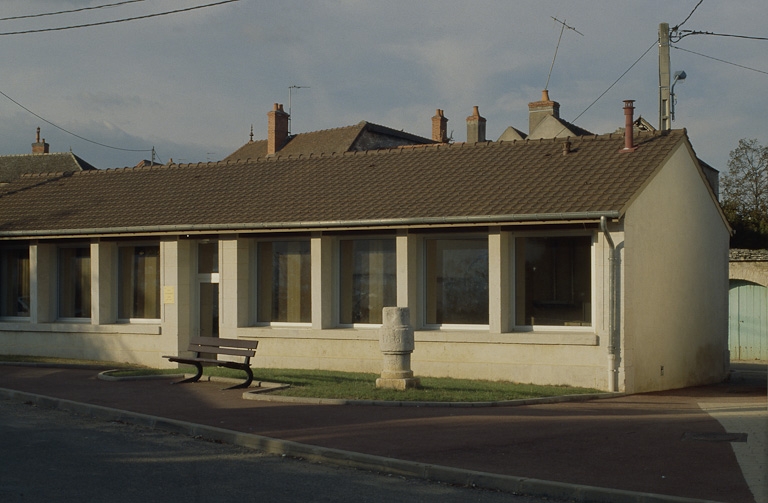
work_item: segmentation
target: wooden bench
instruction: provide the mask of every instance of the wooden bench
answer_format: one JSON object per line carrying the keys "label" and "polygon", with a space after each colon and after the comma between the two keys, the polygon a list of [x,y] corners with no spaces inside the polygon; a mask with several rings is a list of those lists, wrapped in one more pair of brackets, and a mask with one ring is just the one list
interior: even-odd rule
{"label": "wooden bench", "polygon": [[[192,337],[186,351],[194,352],[195,357],[171,356],[162,356],[170,360],[168,361],[194,365],[198,372],[192,377],[176,382],[176,384],[198,381],[202,377],[203,371],[203,365],[211,365],[242,370],[246,372],[247,378],[245,382],[225,389],[247,388],[253,380],[253,375],[250,365],[250,358],[254,356],[258,345],[258,341],[252,340],[231,339],[214,337]],[[220,360],[216,356],[222,354],[231,356],[244,357],[242,362],[236,361]]]}

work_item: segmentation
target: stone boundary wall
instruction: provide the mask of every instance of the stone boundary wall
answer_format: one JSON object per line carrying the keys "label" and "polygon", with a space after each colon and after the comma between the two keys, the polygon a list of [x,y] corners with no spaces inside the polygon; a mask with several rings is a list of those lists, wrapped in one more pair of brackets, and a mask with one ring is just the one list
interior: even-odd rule
{"label": "stone boundary wall", "polygon": [[731,249],[730,251],[729,272],[729,279],[734,280],[744,280],[768,287],[768,250]]}

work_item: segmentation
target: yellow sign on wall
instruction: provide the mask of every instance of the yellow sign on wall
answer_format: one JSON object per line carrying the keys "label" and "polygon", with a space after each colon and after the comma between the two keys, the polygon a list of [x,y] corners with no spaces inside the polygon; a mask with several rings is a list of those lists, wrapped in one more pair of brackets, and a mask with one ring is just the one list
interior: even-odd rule
{"label": "yellow sign on wall", "polygon": [[173,286],[163,286],[163,304],[175,304],[175,291]]}

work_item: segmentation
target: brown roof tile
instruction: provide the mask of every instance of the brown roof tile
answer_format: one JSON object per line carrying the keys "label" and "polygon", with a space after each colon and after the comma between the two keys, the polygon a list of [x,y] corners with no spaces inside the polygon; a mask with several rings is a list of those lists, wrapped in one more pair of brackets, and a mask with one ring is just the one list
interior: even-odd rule
{"label": "brown roof tile", "polygon": [[0,183],[8,182],[25,174],[56,173],[70,172],[97,169],[77,156],[70,152],[63,153],[31,154],[0,156]]}
{"label": "brown roof tile", "polygon": [[311,222],[396,221],[519,215],[570,214],[584,212],[622,212],[632,197],[679,144],[687,139],[684,130],[638,136],[636,153],[620,153],[624,140],[621,134],[571,138],[572,152],[563,156],[562,139],[470,144],[437,145],[376,151],[294,156],[282,155],[248,161],[130,168],[52,175],[26,176],[0,188],[0,236],[99,230],[188,230],[205,228],[258,228],[280,223],[298,227]]}

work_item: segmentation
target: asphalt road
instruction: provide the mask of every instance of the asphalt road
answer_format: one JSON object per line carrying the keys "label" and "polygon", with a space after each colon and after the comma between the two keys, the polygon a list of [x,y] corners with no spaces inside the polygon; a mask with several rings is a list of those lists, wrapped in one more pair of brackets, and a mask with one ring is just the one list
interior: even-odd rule
{"label": "asphalt road", "polygon": [[356,470],[321,465],[284,457],[264,455],[248,449],[121,423],[109,422],[78,416],[68,412],[43,408],[3,399],[0,403],[0,501],[7,503],[108,501],[112,503],[127,502],[187,503],[217,501],[260,502],[403,502],[489,502],[538,503],[546,500],[476,489],[457,487]]}

